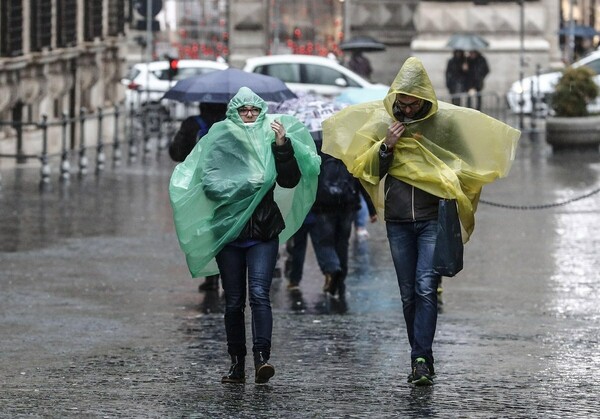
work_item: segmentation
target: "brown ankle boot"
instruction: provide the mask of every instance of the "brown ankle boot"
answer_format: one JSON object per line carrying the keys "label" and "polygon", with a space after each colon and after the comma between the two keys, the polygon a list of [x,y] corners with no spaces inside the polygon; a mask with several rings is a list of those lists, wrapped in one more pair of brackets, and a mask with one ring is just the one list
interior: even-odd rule
{"label": "brown ankle boot", "polygon": [[245,358],[242,356],[236,356],[232,355],[231,358],[232,363],[229,370],[228,374],[222,377],[221,383],[245,383]]}
{"label": "brown ankle boot", "polygon": [[267,362],[270,357],[264,352],[254,352],[255,372],[255,383],[267,383],[271,377],[275,374],[275,370],[273,366]]}
{"label": "brown ankle boot", "polygon": [[325,282],[323,287],[323,291],[332,295],[336,294],[335,293],[335,279],[333,274],[329,273],[328,273],[326,274],[325,275]]}

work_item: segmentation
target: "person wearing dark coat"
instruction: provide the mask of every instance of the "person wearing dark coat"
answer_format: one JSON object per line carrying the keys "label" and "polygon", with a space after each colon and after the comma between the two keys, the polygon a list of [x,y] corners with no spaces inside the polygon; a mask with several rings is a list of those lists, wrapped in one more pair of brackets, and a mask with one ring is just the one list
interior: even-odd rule
{"label": "person wearing dark coat", "polygon": [[369,60],[363,55],[361,51],[353,51],[351,58],[348,63],[348,68],[360,75],[368,80],[370,80],[372,72],[372,67]]}
{"label": "person wearing dark coat", "polygon": [[468,66],[464,51],[462,50],[454,50],[452,58],[448,59],[445,75],[447,89],[452,96],[451,101],[454,105],[461,105],[461,95],[467,92],[467,76]]}
{"label": "person wearing dark coat", "polygon": [[473,107],[471,93],[475,94],[475,109],[481,110],[481,103],[482,101],[481,92],[484,86],[484,80],[489,72],[489,68],[486,58],[478,51],[470,51],[467,57],[468,70],[467,73],[467,90],[470,94],[468,98],[467,107]]}

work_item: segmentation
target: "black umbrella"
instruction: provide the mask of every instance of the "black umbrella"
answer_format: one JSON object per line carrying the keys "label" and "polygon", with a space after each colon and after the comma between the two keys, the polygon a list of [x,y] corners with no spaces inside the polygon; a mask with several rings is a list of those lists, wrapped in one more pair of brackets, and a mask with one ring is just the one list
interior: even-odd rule
{"label": "black umbrella", "polygon": [[265,101],[278,102],[298,97],[279,79],[261,74],[247,72],[233,68],[219,70],[203,75],[195,76],[178,81],[171,89],[164,94],[163,98],[170,99],[186,103],[191,102],[218,103],[228,103],[242,86],[248,87]]}
{"label": "black umbrella", "polygon": [[358,51],[371,52],[384,51],[386,48],[384,44],[371,37],[367,36],[358,36],[346,41],[342,42],[339,46],[341,50],[346,51]]}

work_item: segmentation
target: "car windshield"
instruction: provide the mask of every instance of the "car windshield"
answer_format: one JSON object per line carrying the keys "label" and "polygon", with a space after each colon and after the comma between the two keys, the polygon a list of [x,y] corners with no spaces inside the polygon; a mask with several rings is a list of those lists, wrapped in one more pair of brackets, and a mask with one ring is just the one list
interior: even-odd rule
{"label": "car windshield", "polygon": [[131,68],[127,73],[124,78],[131,81],[135,79],[140,73],[140,70],[136,68]]}
{"label": "car windshield", "polygon": [[595,72],[596,74],[600,74],[600,59],[596,59],[584,65],[584,66],[589,68]]}
{"label": "car windshield", "polygon": [[258,73],[275,77],[287,83],[301,83],[300,74],[300,65],[291,63],[281,63],[282,64],[259,65],[255,70],[256,73]]}
{"label": "car windshield", "polygon": [[332,69],[319,65],[305,64],[305,82],[310,84],[333,85],[337,85],[336,80],[341,78],[345,80],[348,86],[357,87],[361,86],[353,80],[346,77],[341,73],[334,69]]}

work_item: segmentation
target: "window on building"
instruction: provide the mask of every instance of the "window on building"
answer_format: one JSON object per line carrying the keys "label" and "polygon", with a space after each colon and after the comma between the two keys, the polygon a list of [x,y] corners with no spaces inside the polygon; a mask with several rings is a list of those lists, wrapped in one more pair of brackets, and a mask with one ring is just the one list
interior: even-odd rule
{"label": "window on building", "polygon": [[21,0],[3,0],[0,3],[0,56],[17,56],[23,54],[23,9]]}
{"label": "window on building", "polygon": [[52,26],[52,5],[51,0],[31,0],[31,25],[29,26],[30,32],[31,51],[40,51],[44,48],[51,48]]}
{"label": "window on building", "polygon": [[57,0],[56,22],[57,44],[58,49],[76,45],[77,41],[77,0]]}
{"label": "window on building", "polygon": [[108,7],[108,36],[117,36],[125,33],[125,0],[110,0]]}
{"label": "window on building", "polygon": [[330,52],[337,55],[341,54],[338,46],[343,37],[342,3],[338,0],[323,0],[307,2],[300,2],[296,0],[270,0],[269,17],[271,53],[289,52],[297,54],[302,54],[326,56]]}
{"label": "window on building", "polygon": [[102,6],[103,2],[99,1],[86,1],[84,4],[84,41],[91,42],[98,38],[102,38],[102,24],[103,20],[102,13],[103,8]]}

